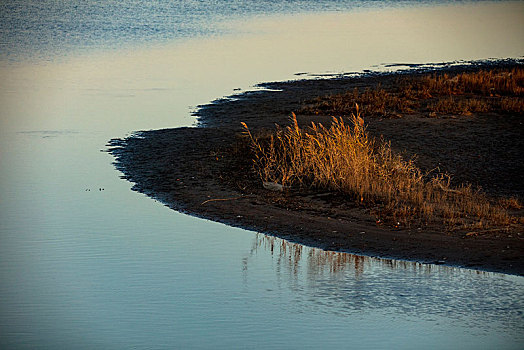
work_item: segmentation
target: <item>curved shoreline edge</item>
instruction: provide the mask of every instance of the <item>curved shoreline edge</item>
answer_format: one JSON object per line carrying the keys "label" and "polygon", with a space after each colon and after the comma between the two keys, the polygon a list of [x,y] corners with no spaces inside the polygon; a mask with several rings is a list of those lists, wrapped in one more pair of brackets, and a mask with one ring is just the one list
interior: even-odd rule
{"label": "curved shoreline edge", "polygon": [[[425,68],[391,73],[368,74],[330,79],[303,80],[260,84],[269,89],[245,93],[200,106],[196,114],[202,127],[190,127],[139,132],[125,139],[113,139],[108,143],[109,151],[115,158],[115,167],[122,172],[124,178],[134,183],[133,189],[160,201],[172,209],[195,216],[283,238],[289,241],[323,249],[368,256],[447,265],[496,272],[524,275],[524,243],[521,237],[493,236],[468,237],[414,229],[398,230],[377,226],[374,220],[357,208],[347,207],[334,194],[318,193],[285,196],[267,191],[253,183],[242,171],[248,172],[249,163],[240,160],[230,152],[241,129],[240,121],[245,122],[253,129],[272,128],[275,123],[287,125],[289,113],[299,108],[303,102],[319,96],[374,84],[387,84],[399,76],[426,73],[432,70]],[[413,153],[432,154],[432,147],[444,147],[451,142],[440,143],[432,137],[432,132],[449,128],[473,128],[479,139],[473,138],[471,147],[476,148],[475,143],[499,130],[495,138],[512,131],[513,125],[486,125],[486,121],[446,120],[440,123],[430,119],[403,118],[395,121],[370,121],[370,130],[377,135],[384,135],[400,148],[412,147]],[[486,189],[500,195],[515,194],[522,198],[522,186],[518,179],[497,182],[493,188],[485,188],[493,179],[474,178]],[[439,67],[437,71],[454,72],[520,64],[522,61],[505,60]],[[421,147],[419,141],[427,139],[437,144]],[[417,134],[410,143],[406,139],[407,131]],[[396,130],[397,134],[387,135],[388,130]],[[307,124],[311,117],[305,117],[301,121]],[[512,144],[503,144],[501,149],[507,149]],[[453,154],[453,147],[443,154]],[[464,180],[468,182],[468,174],[462,174]],[[453,165],[453,157],[447,162]]]}

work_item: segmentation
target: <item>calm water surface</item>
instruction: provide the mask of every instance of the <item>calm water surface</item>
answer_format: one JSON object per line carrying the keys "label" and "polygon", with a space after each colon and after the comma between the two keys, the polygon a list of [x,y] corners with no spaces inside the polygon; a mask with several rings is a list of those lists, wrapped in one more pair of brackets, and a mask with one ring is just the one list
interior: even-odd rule
{"label": "calm water surface", "polygon": [[430,2],[421,6],[406,2],[289,1],[169,1],[130,1],[101,2],[7,1],[0,4],[0,348],[14,349],[245,348],[423,348],[520,349],[524,341],[524,278],[448,267],[361,257],[312,249],[267,236],[183,215],[130,190],[132,184],[120,179],[109,154],[101,152],[110,138],[122,137],[135,130],[192,125],[191,110],[197,105],[231,93],[235,88],[248,89],[257,82],[292,78],[296,72],[329,73],[385,68],[384,63],[419,63],[495,57],[520,57],[524,51],[523,3],[482,3],[436,6]]}

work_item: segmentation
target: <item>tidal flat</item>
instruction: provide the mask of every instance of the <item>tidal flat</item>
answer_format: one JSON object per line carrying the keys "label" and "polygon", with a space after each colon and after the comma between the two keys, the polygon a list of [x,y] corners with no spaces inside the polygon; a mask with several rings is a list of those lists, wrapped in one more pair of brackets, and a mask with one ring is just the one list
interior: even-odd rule
{"label": "tidal flat", "polygon": [[[516,91],[510,92],[478,89],[462,90],[455,84],[461,76],[486,72],[497,77],[514,77],[522,68],[522,61],[505,60],[407,70],[394,73],[375,73],[262,84],[262,90],[247,92],[200,107],[196,113],[200,127],[168,129],[141,132],[125,139],[113,139],[109,145],[118,169],[134,184],[134,189],[154,197],[174,209],[197,216],[284,238],[291,241],[328,250],[501,272],[520,275],[524,273],[522,229],[523,166],[520,157],[523,148],[522,133],[522,79],[516,79]],[[281,173],[262,178],[242,122],[262,138],[274,132],[276,123],[282,129],[290,124],[290,114],[296,114],[297,124],[306,129],[312,122],[328,125],[334,116],[344,118],[354,114],[355,103],[360,103],[363,121],[370,138],[386,140],[395,154],[409,160],[425,176],[447,176],[445,193],[465,197],[464,188],[486,199],[487,203],[503,210],[507,218],[498,224],[491,216],[472,218],[470,212],[456,213],[440,212],[429,219],[420,215],[420,211],[410,203],[388,202],[377,196],[365,201],[354,193],[304,179],[296,181],[282,191],[271,191],[263,186],[264,182],[282,182]],[[438,93],[419,84],[424,79],[439,79]]]}

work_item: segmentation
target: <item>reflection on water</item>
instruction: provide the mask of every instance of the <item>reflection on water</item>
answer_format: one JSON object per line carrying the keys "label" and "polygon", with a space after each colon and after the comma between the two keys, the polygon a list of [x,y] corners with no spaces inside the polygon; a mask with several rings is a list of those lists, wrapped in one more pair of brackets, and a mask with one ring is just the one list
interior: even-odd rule
{"label": "reflection on water", "polygon": [[[119,179],[108,154],[99,152],[108,140],[134,130],[192,125],[189,109],[232,92],[233,88],[248,89],[256,82],[290,79],[298,72],[333,72],[360,71],[384,63],[432,62],[522,55],[524,47],[523,2],[489,3],[431,7],[405,6],[399,9],[389,1],[243,1],[38,1],[17,0],[0,2],[0,250],[0,348],[54,349],[205,348],[259,347],[264,348],[378,348],[521,348],[523,343],[524,278],[373,258],[313,249],[173,212],[144,196],[130,191],[131,184]],[[299,7],[302,11],[342,10],[363,4],[366,10],[288,15]],[[260,13],[280,14],[263,18],[229,21]],[[41,61],[17,60],[25,54],[46,57]],[[162,46],[146,46],[151,41],[162,41]]]}
{"label": "reflection on water", "polygon": [[[414,1],[396,0],[391,1],[363,0],[354,1],[336,0],[325,0],[321,2],[306,0],[287,1],[283,0],[259,0],[255,1],[235,0],[218,0],[196,1],[187,0],[171,1],[167,0],[141,1],[132,0],[104,2],[89,0],[70,0],[66,2],[49,0],[31,1],[21,0],[0,1],[0,57],[18,59],[22,57],[37,57],[45,59],[51,56],[67,54],[71,51],[82,52],[101,48],[116,48],[151,43],[159,43],[175,39],[224,34],[228,32],[227,27],[222,23],[234,19],[277,14],[290,14],[318,12],[332,12],[387,7],[402,7],[412,5]],[[429,4],[441,3],[445,1],[425,0],[417,2]]]}
{"label": "reflection on water", "polygon": [[251,261],[259,254],[271,254],[274,273],[281,286],[285,286],[295,293],[304,294],[308,303],[314,303],[326,312],[350,316],[356,311],[380,310],[385,313],[393,315],[398,314],[409,315],[422,319],[431,320],[438,316],[466,323],[480,333],[489,333],[496,329],[502,332],[522,336],[524,329],[524,282],[522,278],[480,271],[406,261],[384,259],[318,249],[307,247],[278,238],[256,233],[250,251],[242,260],[244,280],[248,284]]}
{"label": "reflection on water", "polygon": [[[230,94],[236,89],[248,90],[257,82],[296,79],[295,73],[338,73],[377,69],[384,63],[420,63],[514,57],[524,54],[524,22],[522,18],[524,2],[512,3],[484,3],[459,6],[384,8],[365,11],[278,16],[228,22],[230,34],[216,37],[205,37],[192,40],[171,40],[153,48],[141,46],[117,51],[106,50],[105,45],[82,55],[72,55],[55,60],[33,63],[0,61],[0,129],[20,131],[31,130],[114,130],[114,137],[118,137],[120,132],[192,125],[193,121],[188,112],[196,106]],[[401,68],[392,66],[383,69]]]}
{"label": "reflection on water", "polygon": [[357,278],[361,278],[366,270],[371,270],[376,269],[378,265],[381,269],[398,270],[402,270],[428,274],[437,272],[440,273],[445,272],[450,273],[456,270],[478,275],[489,275],[490,273],[484,271],[459,269],[451,267],[431,264],[426,264],[413,261],[396,260],[366,256],[334,251],[327,251],[320,249],[307,247],[272,236],[257,233],[248,256],[243,260],[244,270],[248,270],[249,257],[255,255],[259,249],[268,250],[276,260],[276,264],[280,271],[283,267],[288,270],[290,275],[297,275],[302,265],[302,260],[307,267],[307,276],[315,277],[330,274],[329,275],[351,273]]}

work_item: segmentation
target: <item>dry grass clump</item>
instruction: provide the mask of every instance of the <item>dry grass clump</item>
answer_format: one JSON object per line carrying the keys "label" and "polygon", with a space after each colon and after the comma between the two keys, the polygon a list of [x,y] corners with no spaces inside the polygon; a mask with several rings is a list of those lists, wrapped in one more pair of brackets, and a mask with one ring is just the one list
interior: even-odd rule
{"label": "dry grass clump", "polygon": [[524,98],[520,97],[502,97],[499,102],[500,104],[500,109],[505,112],[516,113],[524,113]]}
{"label": "dry grass clump", "polygon": [[450,228],[484,228],[496,225],[509,225],[513,220],[502,206],[494,204],[484,195],[468,186],[450,188],[450,177],[440,174],[431,176],[420,171],[411,160],[406,160],[392,151],[390,144],[382,140],[375,140],[369,136],[357,105],[355,114],[351,114],[350,125],[346,124],[343,118],[333,118],[330,127],[313,123],[306,130],[298,126],[296,115],[292,114],[292,125],[285,128],[277,128],[276,133],[264,138],[259,138],[252,135],[246,124],[242,123],[249,138],[254,155],[254,168],[262,181],[277,183],[288,189],[306,187],[340,192],[362,205],[372,208],[374,213],[383,221],[393,222],[397,226],[409,226],[414,223],[421,224],[444,223]]}
{"label": "dry grass clump", "polygon": [[524,96],[524,68],[517,67],[512,69],[503,69],[483,70],[476,72],[466,72],[454,75],[442,74],[434,74],[425,76],[421,80],[422,85],[426,86],[430,94],[447,95],[457,95],[469,93],[485,96],[494,96],[498,95],[505,96]]}
{"label": "dry grass clump", "polygon": [[386,89],[381,86],[366,89],[362,92],[355,88],[355,90],[314,99],[297,112],[304,114],[339,115],[348,116],[355,112],[354,106],[357,102],[361,104],[363,115],[370,116],[390,117],[413,113],[448,114],[457,114],[468,115],[472,113],[500,112],[519,113],[524,113],[524,68],[518,67],[510,69],[501,69],[483,70],[476,72],[466,72],[453,75],[449,74],[434,73],[414,78],[400,78]]}
{"label": "dry grass clump", "polygon": [[318,98],[314,100],[312,105],[304,107],[298,112],[304,114],[320,114],[349,115],[356,112],[355,105],[357,101],[363,106],[361,112],[367,115],[373,115],[386,116],[398,113],[412,113],[418,106],[417,102],[395,93],[391,93],[379,86],[373,89],[368,88],[361,92],[356,88],[352,91]]}
{"label": "dry grass clump", "polygon": [[454,114],[469,115],[473,113],[489,112],[491,109],[489,102],[485,100],[477,98],[473,98],[463,99],[458,100],[452,96],[439,99],[435,102],[428,104],[428,109],[434,113],[443,114]]}

